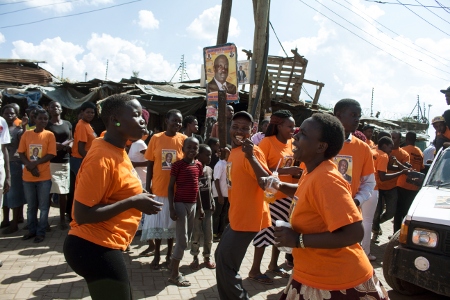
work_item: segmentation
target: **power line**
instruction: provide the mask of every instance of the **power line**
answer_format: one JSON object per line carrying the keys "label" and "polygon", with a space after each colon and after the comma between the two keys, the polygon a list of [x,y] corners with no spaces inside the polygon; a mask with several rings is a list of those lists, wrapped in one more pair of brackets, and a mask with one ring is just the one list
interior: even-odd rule
{"label": "power line", "polygon": [[[418,60],[421,61],[421,59],[413,56],[392,45],[390,45],[383,41],[377,37],[366,31],[360,27],[349,21],[348,19],[341,16],[325,5],[319,1],[315,0],[318,3],[337,16],[345,21],[363,32],[371,37],[388,46],[393,48],[403,54]],[[447,71],[434,66],[431,66],[434,68],[440,71],[445,73],[450,74],[450,72]]]}
{"label": "power line", "polygon": [[[399,3],[390,2],[374,0],[364,0],[367,2],[371,2],[381,4],[387,4],[400,5]],[[434,8],[439,8],[446,9],[450,8],[450,7],[445,7],[441,5],[441,4],[436,1],[440,6],[434,6],[428,5],[423,7]],[[404,3],[406,4],[400,4],[406,6],[423,6],[421,5],[414,4],[410,4]]]}
{"label": "power line", "polygon": [[[448,61],[448,58],[445,58],[428,50],[417,44],[411,41],[412,44],[430,54],[434,56],[436,56],[434,57],[429,57],[439,62],[439,63],[443,63],[435,58],[436,57],[440,58],[441,60]],[[358,11],[364,14],[369,17],[375,22],[386,29],[391,32],[397,36],[401,36],[401,35],[389,28],[384,25],[378,21],[367,14],[356,7],[355,7]],[[348,0],[343,0],[348,4],[354,7],[351,3],[348,2]],[[376,27],[379,31],[384,33],[382,30]],[[426,54],[420,51],[421,53],[426,55]],[[337,3],[341,5],[339,2],[335,2]],[[419,50],[413,49],[417,51]]]}
{"label": "power line", "polygon": [[23,1],[12,2],[6,3],[0,3],[0,6],[8,5],[17,4],[31,2],[36,1],[34,0],[27,0]]}
{"label": "power line", "polygon": [[402,7],[404,7],[410,11],[424,21],[433,27],[437,29],[443,33],[449,36],[450,36],[450,34],[442,30],[436,26],[425,19],[415,12],[398,0],[396,1],[404,6]]}
{"label": "power line", "polygon": [[269,23],[279,43],[282,49],[286,56],[287,58],[288,56],[288,55],[283,46],[277,35],[277,33],[276,33],[274,28],[271,22],[269,20]]}
{"label": "power line", "polygon": [[134,3],[139,2],[144,0],[135,0],[128,2],[119,4],[106,7],[98,9],[77,13],[61,16],[57,16],[43,19],[35,21],[24,23],[12,25],[4,26],[0,27],[0,29],[10,28],[15,27],[28,25],[42,22],[50,20],[63,18],[70,17],[87,14],[95,12],[109,9]]}
{"label": "power line", "polygon": [[450,13],[450,7],[445,7],[440,3],[436,0],[435,1],[436,3],[448,13]]}
{"label": "power line", "polygon": [[54,3],[37,6],[25,8],[13,11],[6,12],[4,13],[0,13],[0,15],[3,15],[10,14],[22,11],[34,9],[44,7],[60,4],[75,2],[80,1],[82,0],[69,0],[71,1],[66,1]]}
{"label": "power line", "polygon": [[431,13],[433,14],[445,22],[449,24],[450,24],[450,22],[444,19],[440,16],[432,11],[417,0],[415,0],[416,2],[420,4]]}
{"label": "power line", "polygon": [[400,61],[417,70],[428,74],[439,79],[447,81],[449,80],[447,79],[420,69],[409,63],[401,59],[387,51],[372,43],[363,37],[345,27],[319,11],[313,7],[301,0],[298,0],[310,8],[323,16],[328,19],[332,22],[356,36],[374,47],[384,52],[390,56]]}

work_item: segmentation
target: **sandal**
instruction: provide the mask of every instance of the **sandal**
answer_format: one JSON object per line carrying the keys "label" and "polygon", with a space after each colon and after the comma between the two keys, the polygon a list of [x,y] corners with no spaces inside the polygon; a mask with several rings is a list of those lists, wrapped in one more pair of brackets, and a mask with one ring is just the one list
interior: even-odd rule
{"label": "sandal", "polygon": [[261,284],[268,285],[272,285],[274,281],[265,274],[259,274],[259,275],[252,277],[249,276],[249,279],[253,281],[255,281]]}
{"label": "sandal", "polygon": [[191,283],[187,280],[181,275],[180,275],[175,278],[176,279],[170,278],[168,279],[169,283],[171,283],[179,287],[187,287],[191,286]]}
{"label": "sandal", "polygon": [[149,247],[143,251],[139,254],[139,256],[144,257],[149,257],[155,254],[154,248],[153,250]]}
{"label": "sandal", "polygon": [[204,263],[206,267],[206,268],[211,269],[216,269],[216,265],[215,263],[210,261],[209,259],[205,259],[204,262]]}
{"label": "sandal", "polygon": [[277,269],[271,270],[267,270],[267,271],[272,273],[277,276],[284,278],[289,278],[290,274],[288,273],[287,272],[287,271],[280,267],[275,268]]}
{"label": "sandal", "polygon": [[191,262],[190,267],[192,270],[196,270],[195,271],[200,269],[199,263],[198,259],[194,259],[192,263]]}
{"label": "sandal", "polygon": [[160,268],[159,262],[159,258],[158,258],[155,256],[153,260],[150,264],[150,265],[153,269],[154,270],[159,270]]}

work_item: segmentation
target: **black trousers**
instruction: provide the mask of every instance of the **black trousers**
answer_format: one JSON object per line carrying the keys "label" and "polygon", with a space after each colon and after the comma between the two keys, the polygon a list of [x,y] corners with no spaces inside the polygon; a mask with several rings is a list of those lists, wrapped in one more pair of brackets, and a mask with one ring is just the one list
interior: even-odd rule
{"label": "black trousers", "polygon": [[394,233],[401,229],[401,225],[404,217],[406,216],[411,205],[418,192],[419,191],[414,191],[398,187],[398,198],[397,205],[394,217]]}
{"label": "black trousers", "polygon": [[87,283],[92,300],[131,300],[132,298],[130,283],[122,251],[108,248],[100,246],[73,235],[67,235],[64,245],[64,255],[67,262],[74,272],[83,277]]}

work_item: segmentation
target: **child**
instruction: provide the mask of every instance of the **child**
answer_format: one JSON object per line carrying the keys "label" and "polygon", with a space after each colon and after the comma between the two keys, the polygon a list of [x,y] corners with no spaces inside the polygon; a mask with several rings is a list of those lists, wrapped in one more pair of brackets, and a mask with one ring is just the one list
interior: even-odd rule
{"label": "child", "polygon": [[[182,151],[183,151],[183,159],[172,164],[168,192],[170,218],[176,222],[176,244],[170,261],[171,276],[168,281],[180,287],[186,287],[191,285],[179,271],[179,265],[193,230],[196,211],[197,207],[201,219],[204,215],[204,213],[199,193],[199,179],[203,174],[203,167],[201,163],[195,159],[199,151],[199,143],[197,139],[193,137],[189,137],[184,140]],[[175,189],[175,183],[177,188]]]}
{"label": "child", "polygon": [[146,183],[147,171],[147,161],[144,156],[147,146],[144,141],[145,140],[139,139],[138,139],[131,144],[128,154],[133,166],[138,174],[140,179],[142,183],[143,188],[145,188]]}
{"label": "child", "polygon": [[203,165],[203,176],[201,176],[199,180],[200,188],[200,196],[202,201],[202,205],[205,215],[203,219],[200,219],[199,212],[196,213],[190,254],[194,256],[193,262],[189,266],[194,270],[199,270],[199,263],[198,258],[200,243],[200,238],[203,231],[204,240],[203,253],[205,266],[209,269],[215,269],[216,265],[210,261],[210,257],[212,245],[212,214],[214,210],[214,203],[211,190],[212,170],[208,165],[211,160],[212,151],[210,147],[202,143],[199,147],[199,153],[197,156],[198,161]]}
{"label": "child", "polygon": [[[24,132],[19,143],[18,152],[21,159],[24,165],[23,174],[23,184],[25,196],[28,205],[27,212],[27,223],[29,232],[22,237],[23,240],[34,238],[34,243],[39,243],[45,240],[46,229],[48,222],[48,216],[50,205],[50,191],[52,183],[51,180],[50,161],[56,154],[56,140],[54,134],[50,131],[43,129],[47,126],[49,118],[47,112],[42,109],[36,110],[35,129]],[[36,151],[37,150],[36,160],[30,159]],[[38,208],[40,211],[39,223],[37,217]],[[27,125],[27,122],[23,120],[23,124]]]}
{"label": "child", "polygon": [[[225,159],[221,160],[215,165],[214,170],[214,176],[213,195],[215,204],[215,208],[213,216],[213,231],[214,241],[219,241],[220,237],[228,223],[228,211],[229,207],[228,196],[228,191],[229,185],[227,181],[227,162],[230,152],[225,150]],[[231,145],[227,145],[227,149],[231,149]]]}

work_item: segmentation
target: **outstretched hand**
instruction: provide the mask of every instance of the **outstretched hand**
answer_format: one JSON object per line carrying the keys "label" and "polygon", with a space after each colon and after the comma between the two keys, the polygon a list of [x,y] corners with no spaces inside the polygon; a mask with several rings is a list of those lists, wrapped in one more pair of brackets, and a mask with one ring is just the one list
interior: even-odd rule
{"label": "outstretched hand", "polygon": [[163,203],[155,201],[154,199],[155,197],[156,196],[148,193],[140,193],[142,194],[135,195],[132,200],[134,204],[133,207],[144,213],[148,215],[155,214],[156,214],[163,209],[162,208]]}

